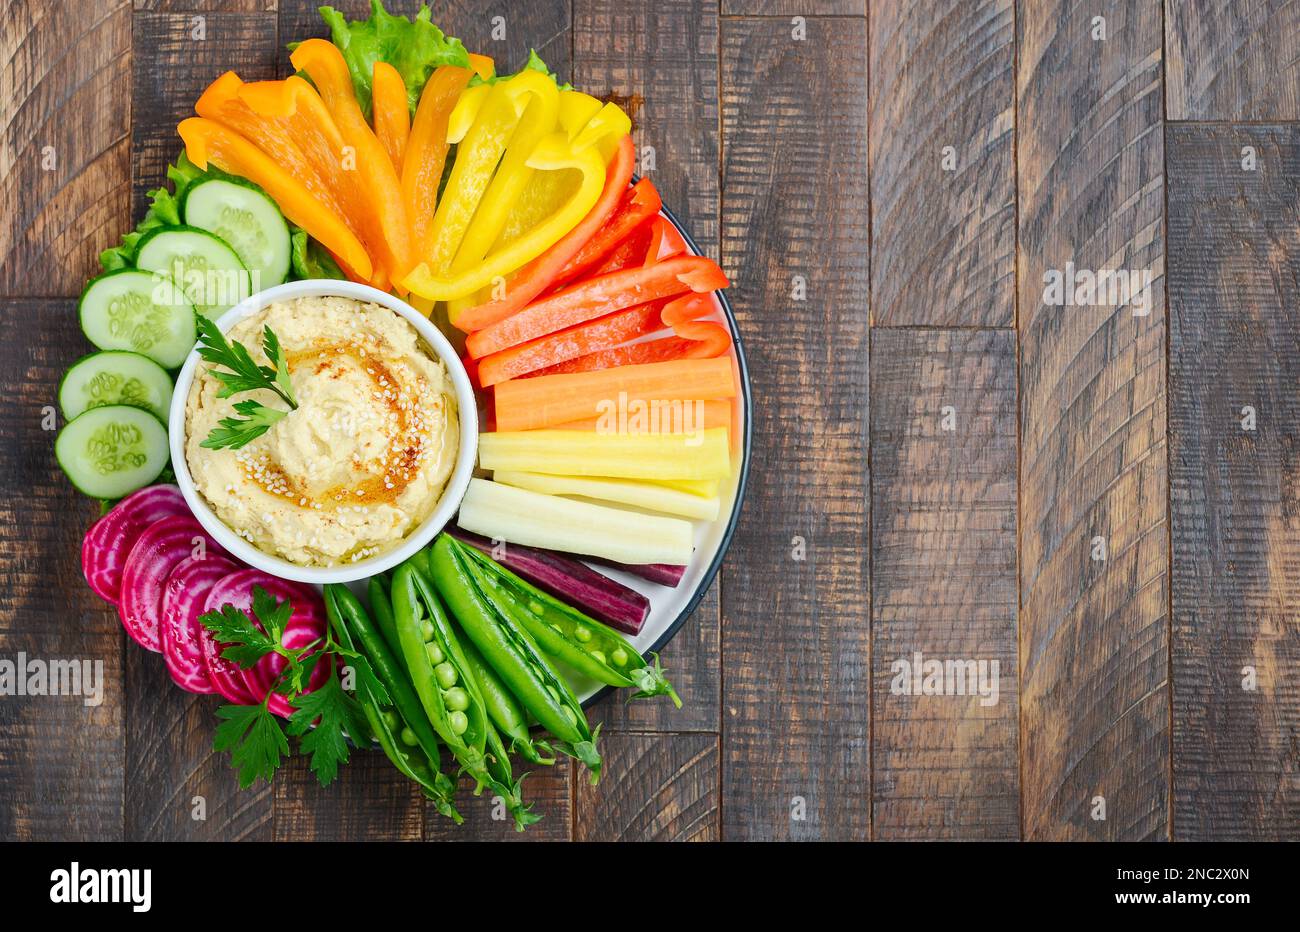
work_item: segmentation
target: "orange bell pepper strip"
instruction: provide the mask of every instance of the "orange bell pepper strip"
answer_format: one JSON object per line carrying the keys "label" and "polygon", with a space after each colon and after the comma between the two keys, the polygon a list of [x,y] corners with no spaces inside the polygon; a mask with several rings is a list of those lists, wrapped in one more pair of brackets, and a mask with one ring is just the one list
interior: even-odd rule
{"label": "orange bell pepper strip", "polygon": [[606,170],[605,184],[596,203],[584,218],[568,233],[542,254],[521,268],[506,284],[503,293],[475,307],[466,309],[452,319],[453,325],[467,333],[477,331],[510,318],[545,291],[563,267],[599,229],[613,212],[629,182],[634,168],[635,150],[630,136],[624,136]]}
{"label": "orange bell pepper strip", "polygon": [[359,280],[369,280],[373,274],[373,265],[364,247],[340,216],[333,212],[300,181],[247,139],[222,124],[199,116],[182,120],[177,129],[185,143],[188,157],[199,169],[205,169],[210,161],[223,171],[245,178],[259,185],[276,203],[288,219],[304,229],[334,255],[349,274]]}
{"label": "orange bell pepper strip", "polygon": [[471,70],[452,66],[441,66],[433,72],[422,91],[408,141],[402,167],[401,187],[413,243],[417,245],[425,240],[437,206],[437,196],[449,147],[447,140],[447,123],[453,108],[472,76]]}
{"label": "orange bell pepper strip", "polygon": [[405,84],[400,74],[390,63],[380,61],[374,63],[372,86],[372,116],[375,134],[387,153],[396,173],[400,176],[402,171],[403,157],[410,131],[411,120]]}
{"label": "orange bell pepper strip", "polygon": [[366,210],[377,220],[379,242],[372,244],[380,253],[376,264],[396,279],[413,265],[413,252],[397,173],[378,139],[367,123],[354,93],[347,65],[337,47],[323,39],[308,39],[300,44],[290,56],[292,66],[307,73],[319,92],[353,157],[352,167],[367,198]]}
{"label": "orange bell pepper strip", "polygon": [[577,325],[615,311],[692,291],[702,293],[725,288],[729,283],[724,273],[711,259],[699,256],[679,256],[646,267],[623,270],[581,282],[531,305],[513,316],[474,333],[467,338],[466,346],[471,356],[477,359],[563,329]]}
{"label": "orange bell pepper strip", "polygon": [[243,97],[248,86],[232,71],[222,75],[207,88],[194,106],[199,116],[224,124],[250,141],[301,182],[334,212],[346,218],[346,213],[329,182],[302,149],[303,133],[287,120],[268,117],[254,111]]}
{"label": "orange bell pepper strip", "polygon": [[495,71],[494,60],[488,56],[472,53],[468,53],[469,58],[472,71],[480,78],[485,81],[495,76]]}

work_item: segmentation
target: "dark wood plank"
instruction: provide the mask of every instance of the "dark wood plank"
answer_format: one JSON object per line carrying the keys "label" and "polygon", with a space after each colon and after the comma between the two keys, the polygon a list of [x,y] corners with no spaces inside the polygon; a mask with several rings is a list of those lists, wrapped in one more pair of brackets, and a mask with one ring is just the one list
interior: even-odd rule
{"label": "dark wood plank", "polygon": [[[1171,528],[1173,545],[1174,837],[1181,840],[1300,840],[1300,631],[1294,622],[1300,610],[1300,461],[1300,325],[1294,311],[1300,300],[1300,233],[1294,221],[1300,205],[1300,127],[1176,126],[1169,135]],[[1254,147],[1258,163],[1253,171],[1243,170],[1242,146]],[[1244,407],[1255,411],[1255,429],[1243,430]]]}
{"label": "dark wood plank", "polygon": [[[123,820],[122,630],[115,611],[87,589],[80,567],[80,543],[85,530],[99,514],[98,505],[75,492],[55,464],[53,449],[56,434],[45,426],[62,426],[57,417],[56,386],[65,367],[86,349],[79,332],[73,300],[0,300],[0,344],[5,350],[0,372],[0,395],[5,401],[0,430],[0,572],[6,584],[0,590],[0,658],[9,663],[71,661],[90,665],[91,680],[82,683],[83,695],[3,696],[0,704],[0,836],[7,840],[121,840]],[[90,688],[97,681],[103,686],[98,705]]]}
{"label": "dark wood plank", "polygon": [[591,787],[586,780],[579,780],[575,786],[574,840],[585,841],[715,841],[719,840],[718,784],[719,776],[719,741],[715,735],[630,734],[609,736],[601,742],[606,768],[599,786]]}
{"label": "dark wood plank", "polygon": [[[866,162],[866,21],[859,19],[807,20],[807,40],[790,41],[788,22],[769,18],[723,21],[721,70],[723,99],[722,257],[749,357],[755,414],[754,445],[747,504],[723,574],[723,836],[728,839],[866,838],[869,831],[869,589],[866,536],[869,508],[866,419],[868,384],[868,202]],[[790,300],[801,275],[806,300]]]}
{"label": "dark wood plank", "polygon": [[[214,696],[196,696],[179,689],[171,680],[159,655],[148,653],[129,641],[125,646],[127,679],[123,712],[126,722],[125,838],[132,841],[243,840],[271,840],[273,792],[263,781],[241,791],[228,755],[211,750],[217,720],[214,712],[224,701]],[[282,772],[275,780],[286,779]]]}
{"label": "dark wood plank", "polygon": [[[568,841],[572,835],[572,784],[574,767],[568,758],[560,757],[555,765],[548,767],[534,767],[523,782],[523,796],[543,818],[522,832],[516,830],[513,821],[487,789],[478,798],[472,795],[473,781],[465,777],[460,782],[456,802],[458,810],[464,818],[464,823],[458,826],[439,814],[430,806],[426,807],[425,836],[428,841],[520,841],[525,842]],[[514,763],[516,777],[526,771],[526,764],[516,759]],[[449,769],[450,763],[445,754],[444,769]],[[586,780],[585,769],[577,779]],[[600,744],[603,754],[604,740]]]}
{"label": "dark wood plank", "polygon": [[[1021,447],[1021,608],[1020,633],[1024,834],[1029,839],[1154,839],[1167,837],[1169,796],[1168,571],[1164,299],[1162,218],[1164,197],[1159,4],[1153,0],[1112,0],[1089,6],[1054,1],[1022,4],[1018,18],[1019,284]],[[1045,272],[1067,268],[1151,270],[1147,316],[1135,316],[1133,306],[1064,307],[1044,304]],[[1106,39],[1092,39],[1095,16],[1106,18]],[[1105,560],[1093,559],[1096,538],[1104,538]]]}
{"label": "dark wood plank", "polygon": [[274,786],[275,806],[273,837],[275,841],[415,841],[423,839],[425,804],[417,786],[397,770],[380,750],[352,751],[349,762],[341,768],[335,782],[323,788],[309,768],[307,758],[295,757],[277,775]]}
{"label": "dark wood plank", "polygon": [[603,723],[602,734],[614,732],[706,732],[715,734],[719,731],[720,671],[720,584],[715,581],[696,612],[686,620],[672,641],[663,650],[660,658],[666,672],[683,702],[683,708],[677,709],[665,696],[628,702],[629,691],[617,691],[604,698],[589,710],[589,720]]}
{"label": "dark wood plank", "polygon": [[1272,121],[1300,119],[1300,7],[1282,0],[1167,0],[1165,14],[1165,47],[1167,51],[1167,106],[1169,120],[1253,120]]}
{"label": "dark wood plank", "polygon": [[0,217],[0,296],[73,296],[78,294],[96,267],[97,253],[113,244],[129,224],[129,147],[131,43],[131,11],[126,0],[47,2],[16,0],[6,4],[0,23],[0,149]]}
{"label": "dark wood plank", "polygon": [[[217,698],[192,696],[174,687],[158,657],[132,648],[126,652],[127,684],[126,837],[134,839],[267,839],[271,838],[273,793],[264,782],[241,792],[226,756],[211,752]],[[134,60],[133,166],[134,217],[139,218],[147,204],[146,191],[162,184],[166,165],[178,155],[182,144],[174,129],[177,121],[193,113],[193,103],[205,87],[225,70],[234,70],[249,81],[273,76],[273,61],[280,53],[276,39],[276,16],[272,13],[203,13],[201,19],[190,13],[159,13],[143,11],[135,13],[134,38],[140,53]]]}
{"label": "dark wood plank", "polygon": [[[874,838],[1015,839],[1019,837],[1016,540],[1016,344],[1010,331],[875,330],[872,334],[871,366],[873,669]],[[975,663],[977,676],[956,680],[939,695],[917,695],[916,653],[925,661]]]}
{"label": "dark wood plank", "polygon": [[[705,253],[717,257],[718,202],[717,69],[718,20],[715,6],[696,0],[671,0],[667,3],[579,0],[574,5],[574,85],[586,92],[623,101],[635,118],[635,135],[646,176],[653,180],[665,203],[690,230]],[[716,586],[663,654],[663,661],[685,703],[680,711],[664,700],[624,703],[625,696],[613,695],[593,711],[593,720],[604,720],[606,731],[717,731],[719,726],[719,641],[720,609]],[[652,148],[654,167],[645,159]]]}
{"label": "dark wood plank", "polygon": [[133,72],[132,170],[133,184],[133,218],[141,216],[148,205],[147,191],[163,184],[166,166],[178,156],[183,144],[175,129],[180,120],[194,115],[193,105],[204,89],[225,71],[234,70],[246,81],[274,78],[278,59],[288,57],[277,41],[277,19],[274,13],[208,13],[197,19],[190,14],[137,12],[134,17],[134,43],[140,54],[135,57]]}
{"label": "dark wood plank", "polygon": [[574,84],[585,92],[624,101],[634,119],[641,173],[652,179],[666,204],[685,225],[707,255],[717,256],[718,203],[718,20],[715,4],[697,0],[637,0],[574,0]]}
{"label": "dark wood plank", "polygon": [[133,0],[133,8],[138,11],[207,13],[211,12],[275,12],[277,8],[277,0]]}
{"label": "dark wood plank", "polygon": [[[448,0],[433,5],[432,20],[448,34],[460,38],[470,51],[494,57],[499,73],[513,72],[525,63],[530,49],[535,49],[551,69],[568,81],[572,76],[571,19],[570,0],[530,0],[525,4],[501,0]],[[279,0],[280,33],[285,42],[328,34],[318,12],[319,0]],[[353,20],[369,18],[369,0],[341,0],[330,4]],[[422,0],[391,0],[384,5],[392,13],[413,16],[422,4]],[[291,71],[286,53],[280,65],[282,75]]]}
{"label": "dark wood plank", "polygon": [[871,92],[869,127],[872,211],[872,319],[874,325],[1013,326],[1015,317],[1015,212],[1013,28],[1012,0],[928,0],[922,3],[879,3],[872,5],[869,29]]}
{"label": "dark wood plank", "polygon": [[722,14],[728,16],[779,16],[783,15],[807,17],[817,15],[866,15],[867,0],[721,0]]}

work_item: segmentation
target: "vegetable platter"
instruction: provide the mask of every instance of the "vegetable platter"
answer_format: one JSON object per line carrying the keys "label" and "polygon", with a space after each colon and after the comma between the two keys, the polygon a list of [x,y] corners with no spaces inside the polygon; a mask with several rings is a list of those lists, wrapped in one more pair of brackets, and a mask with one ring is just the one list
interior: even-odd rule
{"label": "vegetable platter", "polygon": [[648,178],[637,178],[631,121],[620,108],[561,83],[536,54],[510,73],[435,27],[427,7],[408,20],[373,0],[370,18],[353,22],[322,6],[331,37],[289,44],[290,78],[247,83],[234,72],[216,75],[177,129],[179,154],[138,226],[104,254],[78,305],[83,333],[95,349],[69,368],[58,390],[64,419],[55,453],[70,482],[102,506],[81,547],[87,584],[115,607],[130,638],[159,657],[179,689],[221,696],[213,748],[229,753],[242,785],[272,779],[286,755],[303,754],[323,785],[361,748],[377,748],[454,822],[458,776],[502,799],[520,831],[537,820],[520,773],[572,757],[596,783],[602,773],[598,697],[606,693],[682,705],[658,654],[701,600],[725,553],[745,489],[750,433],[748,377],[722,270],[697,249]]}

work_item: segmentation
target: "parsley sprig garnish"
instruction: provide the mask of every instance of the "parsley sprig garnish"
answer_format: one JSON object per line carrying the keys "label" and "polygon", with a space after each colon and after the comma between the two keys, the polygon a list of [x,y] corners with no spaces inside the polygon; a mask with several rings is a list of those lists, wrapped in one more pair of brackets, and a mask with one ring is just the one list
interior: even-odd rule
{"label": "parsley sprig garnish", "polygon": [[[199,336],[198,352],[201,358],[215,366],[208,371],[223,384],[216,397],[228,398],[238,393],[264,389],[274,392],[294,411],[298,406],[293,391],[286,358],[275,334],[268,325],[262,334],[262,349],[273,366],[258,365],[243,344],[228,341],[213,321],[199,314],[197,321]],[[238,416],[222,418],[200,445],[207,448],[239,448],[264,433],[289,412],[268,407],[256,401],[246,400],[233,404]]]}
{"label": "parsley sprig garnish", "polygon": [[[281,643],[293,610],[290,601],[278,601],[261,587],[253,587],[252,616],[230,604],[200,616],[200,621],[223,646],[221,656],[247,670],[271,653],[284,657],[285,665],[272,690],[283,695],[295,709],[286,725],[269,710],[269,696],[257,705],[222,705],[216,712],[221,721],[214,736],[214,750],[229,752],[243,789],[260,778],[270,783],[283,758],[291,753],[288,735],[299,738],[299,751],[310,756],[310,767],[323,786],[333,781],[340,765],[349,760],[348,738],[359,746],[371,740],[363,709],[339,675],[332,654],[345,658],[351,673],[381,703],[389,702],[388,693],[364,656],[339,645],[328,631],[324,638],[295,649]],[[314,691],[306,691],[313,669],[324,660],[329,664],[329,678]]]}

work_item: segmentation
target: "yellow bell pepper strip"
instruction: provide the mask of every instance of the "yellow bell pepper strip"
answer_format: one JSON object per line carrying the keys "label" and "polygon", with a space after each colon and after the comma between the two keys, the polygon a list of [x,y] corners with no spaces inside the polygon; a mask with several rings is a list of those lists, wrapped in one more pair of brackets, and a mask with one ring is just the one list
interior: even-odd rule
{"label": "yellow bell pepper strip", "polygon": [[[483,100],[477,118],[458,146],[456,158],[421,254],[433,275],[442,275],[448,271],[510,140],[532,100],[556,88],[550,77],[533,71],[527,71],[491,86]],[[453,111],[452,122],[456,122],[457,114]]]}
{"label": "yellow bell pepper strip", "polygon": [[411,231],[412,243],[418,245],[424,241],[436,210],[438,192],[449,147],[446,136],[449,117],[472,75],[471,70],[452,66],[443,66],[435,70],[424,87],[411,129],[402,166],[401,181],[402,194]]}
{"label": "yellow bell pepper strip", "polygon": [[466,88],[456,102],[448,120],[447,133],[447,143],[452,144],[459,144],[465,137],[478,118],[484,103],[492,89],[492,85],[482,84]]}
{"label": "yellow bell pepper strip", "polygon": [[366,194],[368,213],[377,220],[378,241],[371,246],[380,253],[375,264],[396,279],[409,270],[414,258],[399,181],[395,169],[379,141],[367,123],[355,95],[346,62],[337,47],[324,39],[309,39],[298,45],[289,58],[294,67],[309,74],[347,145],[351,147],[360,186]]}
{"label": "yellow bell pepper strip", "polygon": [[479,78],[486,81],[495,76],[495,71],[494,60],[488,56],[472,53],[468,53],[468,55],[472,69]]}
{"label": "yellow bell pepper strip", "polygon": [[375,133],[388,155],[396,173],[400,177],[404,152],[410,132],[411,119],[405,84],[400,74],[391,64],[381,61],[375,61],[372,83],[372,117]]}
{"label": "yellow bell pepper strip", "polygon": [[499,235],[516,202],[536,171],[528,163],[539,143],[557,130],[559,90],[552,80],[543,79],[535,82],[538,88],[511,137],[501,161],[477,208],[473,221],[466,232],[450,268],[451,273],[461,272],[481,262]]}
{"label": "yellow bell pepper strip", "polygon": [[602,103],[599,99],[575,90],[565,90],[560,92],[559,105],[559,118],[561,126],[571,140],[602,109]]}
{"label": "yellow bell pepper strip", "polygon": [[439,276],[422,263],[401,281],[411,291],[428,299],[447,300],[468,295],[519,268],[539,256],[581,222],[600,197],[605,184],[605,166],[594,146],[577,153],[573,151],[562,133],[556,133],[539,144],[527,163],[529,167],[543,171],[578,170],[583,180],[572,197],[550,217],[531,231],[477,265],[461,273],[449,276]]}
{"label": "yellow bell pepper strip", "polygon": [[[635,150],[630,136],[623,136],[614,159],[608,163],[604,186],[594,206],[562,239],[518,271],[506,284],[504,294],[496,295],[467,310],[458,309],[451,321],[457,328],[467,333],[479,330],[512,316],[548,288],[562,269],[605,223],[620,203],[631,179],[635,160]],[[546,178],[551,172],[535,176],[535,181]]]}
{"label": "yellow bell pepper strip", "polygon": [[614,103],[606,103],[571,140],[576,151],[591,145],[597,146],[600,150],[602,157],[607,160],[612,157],[619,140],[624,136],[631,132],[631,121],[625,112]]}
{"label": "yellow bell pepper strip", "polygon": [[371,260],[361,243],[340,217],[328,208],[292,175],[245,138],[222,124],[199,116],[182,120],[177,129],[185,143],[187,156],[199,169],[206,169],[210,161],[223,171],[245,178],[259,185],[276,203],[289,220],[301,227],[334,255],[351,277],[363,281],[371,279],[373,272]]}

